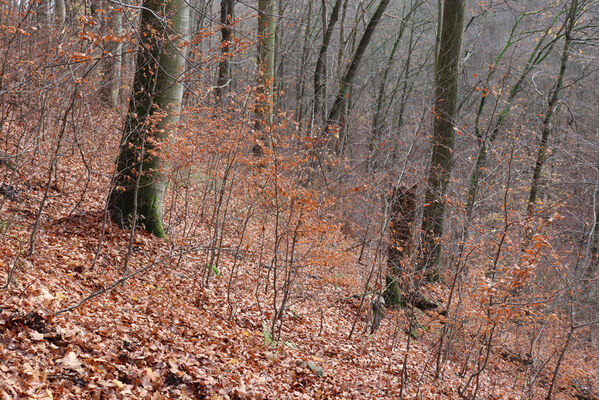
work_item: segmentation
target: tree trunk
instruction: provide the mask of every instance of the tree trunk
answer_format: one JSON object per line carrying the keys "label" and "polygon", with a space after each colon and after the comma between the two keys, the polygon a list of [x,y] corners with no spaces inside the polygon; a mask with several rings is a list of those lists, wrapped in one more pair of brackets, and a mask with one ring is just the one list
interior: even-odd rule
{"label": "tree trunk", "polygon": [[398,82],[396,86],[398,89],[400,82],[402,87],[398,110],[397,118],[394,118],[394,125],[392,131],[397,135],[393,137],[394,144],[391,157],[391,163],[397,163],[400,144],[399,138],[401,130],[403,126],[405,112],[408,101],[413,90],[414,85],[414,81],[409,81],[411,72],[411,65],[412,53],[415,45],[413,35],[414,35],[413,30],[410,30],[410,36],[408,44],[408,55],[404,64],[403,70],[398,77]]}
{"label": "tree trunk", "polygon": [[273,94],[275,38],[275,26],[276,4],[275,0],[259,0],[258,25],[257,69],[257,81],[256,108],[255,112],[256,116],[256,127],[261,130],[272,123],[273,105]]}
{"label": "tree trunk", "polygon": [[405,296],[408,290],[401,290],[399,283],[407,258],[411,255],[413,246],[412,231],[412,227],[416,214],[416,185],[409,189],[402,187],[395,187],[389,200],[390,217],[389,230],[389,240],[387,263],[386,284],[383,296],[386,305],[390,307],[397,307],[402,301],[402,292]]}
{"label": "tree trunk", "polygon": [[[314,115],[325,115],[321,107],[322,99],[326,97],[326,56],[333,31],[334,26],[338,20],[340,7],[341,9],[342,0],[336,0],[335,4],[330,16],[329,21],[324,30],[323,39],[319,52],[314,74],[314,106],[313,104]],[[323,6],[323,20],[326,18]]]}
{"label": "tree trunk", "polygon": [[339,41],[338,48],[336,72],[336,79],[340,80],[342,76],[341,74],[342,70],[342,66],[344,63],[345,47],[346,43],[345,34],[345,24],[347,12],[348,4],[348,0],[344,0],[343,7],[342,7],[338,41]]}
{"label": "tree trunk", "polygon": [[55,23],[56,27],[61,29],[64,25],[66,18],[66,11],[65,0],[55,0]]}
{"label": "tree trunk", "polygon": [[[184,0],[146,0],[141,14],[140,27],[142,41],[137,60],[137,65],[129,107],[125,122],[117,164],[117,173],[109,203],[112,219],[121,226],[130,226],[136,217],[146,230],[159,237],[165,236],[161,220],[161,213],[166,183],[163,175],[164,163],[161,154],[168,142],[169,136],[178,121],[183,91],[183,87],[179,80],[185,66],[182,43],[189,27],[188,5]],[[169,21],[168,26],[162,22],[162,17]],[[139,159],[143,150],[144,159]],[[137,193],[137,204],[133,203]],[[141,170],[142,176],[137,179]]]}
{"label": "tree trunk", "polygon": [[[401,19],[399,31],[390,53],[382,71],[383,74],[379,84],[378,92],[373,115],[370,141],[369,142],[369,152],[366,164],[367,172],[373,167],[372,160],[374,153],[376,144],[381,136],[383,126],[384,114],[383,108],[386,98],[385,94],[388,86],[388,76],[394,62],[396,53],[398,49],[404,33],[414,12],[423,2],[417,0],[411,7],[407,14]],[[411,57],[411,49],[409,49],[404,69],[408,68]],[[402,70],[401,77],[404,71]]]}
{"label": "tree trunk", "polygon": [[304,117],[304,98],[305,86],[306,64],[308,59],[309,49],[310,48],[309,43],[313,30],[311,28],[311,17],[313,0],[309,0],[307,8],[306,19],[302,18],[302,23],[304,24],[305,28],[300,64],[298,68],[299,81],[296,85],[296,105],[297,109],[296,120],[301,124]]}
{"label": "tree trunk", "polygon": [[443,0],[437,0],[437,24],[435,34],[434,62],[434,69],[436,72],[438,68],[439,56],[439,52],[441,40],[441,36],[443,23]]}
{"label": "tree trunk", "polygon": [[108,24],[109,28],[107,33],[111,34],[115,39],[107,42],[106,47],[107,54],[104,57],[103,74],[103,84],[101,92],[101,98],[105,104],[113,108],[117,108],[119,103],[119,96],[121,81],[122,42],[119,41],[122,34],[122,16],[121,11],[110,10]]}
{"label": "tree trunk", "polygon": [[443,226],[445,214],[445,197],[452,167],[454,140],[454,120],[456,116],[457,105],[459,68],[465,7],[465,0],[444,0],[443,15],[437,68],[435,72],[435,104],[434,111],[435,115],[431,157],[428,174],[422,225],[423,239],[423,259],[420,267],[427,270],[427,277],[434,280],[438,279],[438,264],[440,256],[440,243],[443,233]]}
{"label": "tree trunk", "polygon": [[371,136],[369,142],[369,151],[366,162],[366,170],[370,171],[373,166],[373,158],[376,144],[379,139],[380,138],[383,126],[383,104],[386,99],[386,90],[388,86],[388,76],[394,60],[396,52],[403,36],[405,24],[402,21],[399,34],[394,43],[388,58],[383,68],[382,75],[379,85],[377,97],[374,108],[371,130]]}
{"label": "tree trunk", "polygon": [[38,4],[37,9],[37,23],[42,26],[46,26],[50,24],[49,22],[50,12],[50,5],[49,0],[43,0]]}
{"label": "tree trunk", "polygon": [[[591,281],[595,278],[595,274],[598,272],[599,260],[599,175],[596,179],[592,202],[593,219],[589,236],[587,243],[587,253],[585,265],[584,277],[587,282]],[[595,165],[595,169],[599,170],[599,160]]]}
{"label": "tree trunk", "polygon": [[553,392],[558,375],[564,356],[566,353],[571,342],[574,332],[576,328],[572,324],[568,333],[566,341],[558,357],[557,361],[556,366],[553,373],[551,383],[547,394],[544,400],[551,400]]}
{"label": "tree trunk", "polygon": [[[289,29],[285,29],[281,30],[282,25],[275,22],[275,44],[274,48],[278,50],[275,52],[273,88],[274,93],[286,94],[288,91],[287,89],[288,81],[285,77],[286,69],[290,59],[291,49],[287,47],[283,48],[282,43],[288,43],[285,39],[294,41],[299,35],[299,31],[291,33]],[[284,18],[287,12],[287,8],[291,2],[284,0],[278,0],[276,8],[277,12],[275,21],[279,21]],[[290,109],[290,105],[286,103],[287,96],[273,96],[273,109]],[[284,37],[294,35],[293,39]]]}
{"label": "tree trunk", "polygon": [[[557,20],[557,16],[555,16],[545,30],[531,53],[523,70],[518,79],[510,91],[504,107],[498,116],[490,133],[483,133],[480,127],[480,121],[488,96],[481,96],[474,125],[475,133],[478,140],[478,151],[476,160],[468,180],[469,184],[465,209],[465,217],[460,247],[463,246],[469,234],[468,227],[475,204],[479,183],[484,169],[487,163],[487,153],[495,142],[517,96],[520,92],[525,80],[534,67],[542,62],[551,51],[556,40],[555,38],[546,43],[546,39],[550,38],[550,35]],[[483,93],[487,92],[492,78],[499,64],[508,48],[517,41],[516,28],[525,16],[537,13],[536,11],[531,13],[527,12],[522,13],[516,21],[504,46],[496,58],[492,68],[487,75]]]}
{"label": "tree trunk", "polygon": [[[376,28],[381,19],[384,12],[390,1],[391,0],[381,0],[378,5],[365,30],[361,38],[357,48],[350,62],[341,79],[340,86],[332,107],[329,112],[327,119],[327,123],[330,124],[339,123],[338,119],[349,88],[352,84],[361,61]],[[327,130],[325,126],[325,133]]]}
{"label": "tree trunk", "polygon": [[547,148],[549,138],[552,128],[551,124],[554,113],[557,107],[560,93],[563,88],[563,81],[567,65],[572,39],[572,33],[576,23],[578,7],[578,0],[571,0],[570,5],[565,33],[565,37],[564,44],[560,60],[560,69],[557,81],[550,95],[543,122],[541,138],[538,151],[529,194],[527,209],[527,214],[530,215],[533,213],[541,178],[542,169],[546,158]]}
{"label": "tree trunk", "polygon": [[224,93],[228,91],[231,78],[230,52],[231,48],[232,24],[234,21],[234,0],[221,0],[220,20],[221,28],[221,59],[219,63],[217,86],[215,91],[215,95],[218,102],[222,104]]}
{"label": "tree trunk", "polygon": [[276,28],[275,24],[276,0],[259,0],[258,9],[257,58],[257,84],[255,106],[255,129],[261,133],[259,140],[253,147],[252,152],[257,156],[262,156],[264,153],[264,147],[269,145],[268,135],[266,131],[272,123],[274,100],[273,96],[275,60],[275,34]]}

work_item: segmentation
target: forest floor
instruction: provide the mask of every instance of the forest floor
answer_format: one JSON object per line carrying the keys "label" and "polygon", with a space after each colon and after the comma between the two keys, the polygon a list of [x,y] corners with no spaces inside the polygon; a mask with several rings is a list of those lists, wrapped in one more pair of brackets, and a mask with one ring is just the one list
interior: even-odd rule
{"label": "forest floor", "polygon": [[[273,306],[262,296],[266,279],[256,288],[256,276],[267,273],[250,251],[242,257],[234,290],[227,291],[233,260],[231,253],[222,255],[220,269],[206,284],[202,258],[191,253],[179,257],[169,242],[138,231],[135,237],[128,272],[141,271],[120,285],[131,233],[108,222],[96,266],[91,270],[104,225],[104,204],[114,157],[106,157],[101,168],[105,173],[91,179],[85,192],[71,190],[71,183],[85,177],[76,151],[61,158],[58,181],[52,180],[31,255],[27,255],[31,233],[46,186],[47,165],[31,165],[19,172],[10,197],[3,195],[0,213],[0,399],[263,399],[398,399],[404,370],[403,399],[456,399],[471,374],[451,358],[445,364],[441,379],[434,379],[438,333],[443,319],[435,312],[419,313],[418,326],[407,348],[409,334],[395,326],[405,326],[405,312],[388,310],[379,330],[373,334],[367,333],[369,304],[357,321],[356,332],[348,338],[359,306],[362,283],[355,279],[359,249],[356,238],[345,237],[342,248],[354,248],[343,256],[353,260],[331,272],[327,266],[303,271],[286,314],[280,339],[269,337]],[[478,399],[521,399],[525,366],[515,357],[501,357],[498,346],[480,377]],[[574,398],[573,392],[566,378],[561,379],[556,399]],[[427,295],[441,301],[444,289],[427,288]],[[68,312],[57,313],[94,293],[99,294]],[[116,154],[117,137],[111,137],[106,149]],[[545,391],[551,375],[538,377]],[[576,363],[580,354],[567,355],[567,363]],[[535,388],[532,398],[542,398],[543,392]],[[239,233],[232,231],[227,239],[233,243]],[[597,360],[596,356],[582,363],[586,366]],[[472,396],[472,384],[464,396]]]}

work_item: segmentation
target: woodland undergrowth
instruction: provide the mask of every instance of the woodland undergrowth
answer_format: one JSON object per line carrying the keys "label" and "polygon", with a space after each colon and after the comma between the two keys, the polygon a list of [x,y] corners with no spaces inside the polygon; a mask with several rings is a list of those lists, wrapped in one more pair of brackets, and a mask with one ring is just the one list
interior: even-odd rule
{"label": "woodland undergrowth", "polygon": [[[326,399],[446,399],[473,398],[489,399],[542,398],[553,385],[553,399],[596,394],[599,346],[591,326],[573,318],[572,311],[585,285],[549,284],[539,264],[560,268],[560,252],[550,244],[559,218],[520,219],[510,206],[518,197],[507,182],[503,204],[474,230],[467,243],[446,244],[456,256],[446,257],[440,283],[421,283],[417,271],[406,270],[406,279],[438,307],[426,311],[413,306],[385,310],[379,329],[372,329],[377,300],[384,287],[389,217],[385,203],[395,179],[381,175],[359,175],[332,153],[330,145],[282,112],[269,131],[264,155],[255,158],[250,149],[259,138],[243,105],[253,89],[232,96],[228,106],[212,107],[197,99],[211,93],[190,93],[175,135],[166,143],[168,188],[162,213],[167,240],[155,238],[139,229],[134,234],[113,224],[106,211],[124,115],[98,102],[94,45],[88,53],[79,40],[63,42],[56,52],[11,48],[16,61],[2,79],[18,83],[24,75],[34,77],[12,94],[6,93],[0,108],[0,152],[16,156],[0,166],[0,391],[1,399],[115,398],[148,399],[178,398],[237,399],[319,398]],[[66,62],[62,72],[51,77],[29,70],[53,62]],[[451,204],[454,227],[458,232],[461,204]],[[30,46],[45,46],[37,31],[30,31]],[[19,34],[2,28],[3,40]],[[87,22],[80,21],[82,36]]]}

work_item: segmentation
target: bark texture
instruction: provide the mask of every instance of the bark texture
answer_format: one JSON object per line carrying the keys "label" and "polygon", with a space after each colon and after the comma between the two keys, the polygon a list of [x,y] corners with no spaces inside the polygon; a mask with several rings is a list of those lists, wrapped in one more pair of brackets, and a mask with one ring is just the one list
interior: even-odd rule
{"label": "bark texture", "polygon": [[261,129],[271,124],[273,111],[273,97],[275,57],[275,25],[276,5],[275,0],[259,0],[258,25],[258,37],[257,68],[258,82],[256,100],[256,128]]}
{"label": "bark texture", "polygon": [[144,228],[158,237],[165,237],[161,221],[161,213],[165,189],[163,152],[167,149],[169,136],[179,119],[183,91],[183,87],[179,80],[184,68],[184,59],[182,43],[189,26],[188,6],[184,0],[145,0],[141,16],[140,29],[142,41],[137,60],[137,66],[128,112],[124,126],[117,164],[117,172],[109,204],[112,219],[123,227],[130,226],[136,217]]}
{"label": "bark texture", "polygon": [[341,112],[345,103],[348,91],[353,82],[359,66],[376,28],[382,17],[384,12],[390,1],[391,0],[381,0],[378,5],[367,26],[363,34],[348,66],[341,79],[339,89],[328,115],[327,120],[329,124],[337,123]]}
{"label": "bark texture", "polygon": [[221,28],[221,59],[219,63],[217,86],[215,90],[215,95],[218,102],[222,104],[223,100],[223,96],[227,91],[230,85],[231,75],[231,68],[230,57],[232,33],[232,24],[234,21],[234,0],[221,0],[220,20]]}
{"label": "bark texture", "polygon": [[416,186],[408,189],[403,187],[395,188],[389,200],[391,217],[389,228],[389,242],[387,264],[386,285],[383,295],[386,305],[390,307],[397,307],[402,301],[401,295],[407,291],[401,289],[399,283],[403,273],[406,267],[406,263],[412,253],[413,247],[412,229],[416,214]]}
{"label": "bark texture", "polygon": [[445,198],[453,162],[453,151],[455,135],[454,129],[457,106],[459,66],[462,39],[465,8],[465,0],[444,0],[443,5],[443,15],[439,47],[438,62],[435,74],[435,103],[434,112],[435,116],[431,156],[428,174],[422,225],[423,239],[423,251],[421,267],[427,270],[428,279],[434,280],[438,279],[438,264],[440,256],[440,243],[443,233],[443,227],[446,206]]}
{"label": "bark texture", "polygon": [[[323,110],[321,110],[322,98],[326,97],[326,68],[327,70],[326,56],[333,31],[333,29],[338,19],[340,9],[342,4],[342,0],[336,0],[335,4],[324,30],[323,40],[319,52],[315,69],[314,78],[314,115],[320,114],[324,114]],[[323,14],[323,19],[326,17]]]}

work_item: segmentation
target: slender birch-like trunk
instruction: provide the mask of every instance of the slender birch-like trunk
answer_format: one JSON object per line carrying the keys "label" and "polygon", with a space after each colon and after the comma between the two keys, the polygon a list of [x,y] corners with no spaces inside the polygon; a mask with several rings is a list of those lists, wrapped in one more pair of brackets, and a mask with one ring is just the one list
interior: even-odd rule
{"label": "slender birch-like trunk", "polygon": [[438,264],[440,257],[440,244],[443,234],[443,227],[446,206],[445,198],[453,162],[453,151],[455,135],[454,129],[457,108],[459,65],[461,49],[465,8],[466,0],[445,0],[443,4],[443,15],[439,47],[438,61],[435,73],[435,88],[434,125],[431,157],[427,180],[427,187],[425,195],[425,205],[423,210],[422,233],[423,260],[420,267],[427,270],[427,277],[432,280],[438,279]]}

